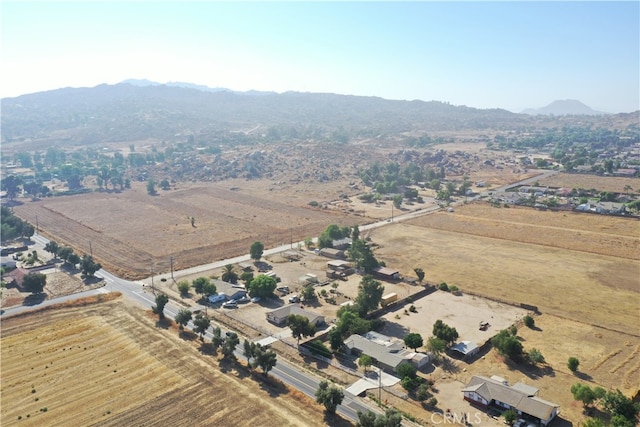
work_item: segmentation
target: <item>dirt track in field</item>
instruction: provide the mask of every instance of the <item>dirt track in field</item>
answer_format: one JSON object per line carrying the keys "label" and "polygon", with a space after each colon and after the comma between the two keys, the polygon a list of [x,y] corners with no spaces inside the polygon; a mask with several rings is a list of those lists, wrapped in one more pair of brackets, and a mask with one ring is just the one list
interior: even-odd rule
{"label": "dirt track in field", "polygon": [[52,310],[3,320],[2,354],[2,425],[64,426],[73,425],[187,425],[296,426],[323,425],[322,408],[307,398],[282,386],[271,387],[253,378],[245,369],[221,362],[216,356],[204,355],[198,350],[198,342],[180,339],[176,327],[166,329],[155,325],[155,317],[135,307],[130,307],[121,299],[114,301],[74,308]]}

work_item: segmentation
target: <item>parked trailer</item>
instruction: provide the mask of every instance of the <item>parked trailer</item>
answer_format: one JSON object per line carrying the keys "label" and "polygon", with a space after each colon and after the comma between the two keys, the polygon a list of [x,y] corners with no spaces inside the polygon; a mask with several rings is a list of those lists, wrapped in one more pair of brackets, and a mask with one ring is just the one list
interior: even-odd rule
{"label": "parked trailer", "polygon": [[381,304],[383,308],[394,302],[398,300],[398,297],[397,293],[388,293],[390,294],[383,295],[381,300]]}

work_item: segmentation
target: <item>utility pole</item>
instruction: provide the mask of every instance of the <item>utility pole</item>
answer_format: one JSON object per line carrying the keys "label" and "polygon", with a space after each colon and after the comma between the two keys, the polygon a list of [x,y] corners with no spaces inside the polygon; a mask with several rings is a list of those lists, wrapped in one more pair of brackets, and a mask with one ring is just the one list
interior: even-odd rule
{"label": "utility pole", "polygon": [[170,261],[171,277],[174,282],[175,281],[173,273],[173,256],[170,257]]}
{"label": "utility pole", "polygon": [[293,241],[292,228],[290,228],[290,249],[293,249],[292,243]]}
{"label": "utility pole", "polygon": [[91,258],[92,256],[92,245],[91,240],[89,240],[90,254]]}
{"label": "utility pole", "polygon": [[36,233],[39,233],[38,217],[36,214],[35,218],[36,226]]}
{"label": "utility pole", "polygon": [[379,365],[378,367],[379,371],[378,373],[379,375],[379,396],[378,400],[379,406],[382,406],[381,395],[381,387],[382,389],[381,382],[382,370]]}

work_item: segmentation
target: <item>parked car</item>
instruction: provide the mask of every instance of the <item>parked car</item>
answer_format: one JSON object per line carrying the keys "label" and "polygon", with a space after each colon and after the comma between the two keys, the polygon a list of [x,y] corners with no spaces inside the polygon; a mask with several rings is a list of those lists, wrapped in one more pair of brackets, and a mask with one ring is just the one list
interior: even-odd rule
{"label": "parked car", "polygon": [[242,304],[250,302],[250,298],[246,295],[234,300],[238,303]]}
{"label": "parked car", "polygon": [[251,302],[256,303],[257,303],[262,299],[259,297],[253,297],[252,299],[251,297]]}
{"label": "parked car", "polygon": [[228,301],[222,304],[223,309],[224,308],[237,308],[238,306],[237,302],[235,301]]}
{"label": "parked car", "polygon": [[295,303],[299,302],[300,299],[299,298],[297,295],[292,295],[294,296],[289,297],[289,302],[291,303]]}

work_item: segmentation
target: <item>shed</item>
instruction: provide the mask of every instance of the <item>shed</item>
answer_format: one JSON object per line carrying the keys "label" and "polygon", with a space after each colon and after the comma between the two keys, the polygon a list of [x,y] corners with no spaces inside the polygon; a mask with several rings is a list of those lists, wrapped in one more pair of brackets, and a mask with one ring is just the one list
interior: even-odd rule
{"label": "shed", "polygon": [[390,268],[384,267],[378,267],[373,270],[374,275],[379,278],[386,280],[391,280],[391,281],[400,279],[400,276],[399,271]]}
{"label": "shed", "polygon": [[462,341],[451,347],[451,350],[459,353],[463,355],[463,357],[470,357],[479,352],[480,348],[476,344],[469,341]]}
{"label": "shed", "polygon": [[287,317],[292,314],[306,316],[309,320],[309,322],[315,325],[321,325],[325,323],[324,316],[304,309],[295,304],[284,306],[266,313],[266,317],[268,321],[282,327],[286,322]]}
{"label": "shed", "polygon": [[324,248],[320,250],[319,254],[326,257],[336,259],[343,259],[345,258],[345,254],[344,250],[332,248]]}

